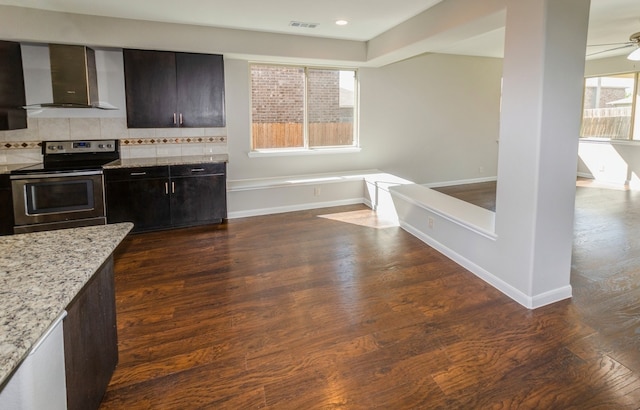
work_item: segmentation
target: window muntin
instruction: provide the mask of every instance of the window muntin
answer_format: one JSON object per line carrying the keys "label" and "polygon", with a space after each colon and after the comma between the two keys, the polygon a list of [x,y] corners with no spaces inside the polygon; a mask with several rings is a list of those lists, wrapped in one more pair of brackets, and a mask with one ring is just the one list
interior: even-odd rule
{"label": "window muntin", "polygon": [[628,73],[626,74],[612,75],[586,78],[585,83],[583,101],[583,115],[580,136],[587,138],[604,138],[614,140],[640,140],[640,132],[632,133],[637,91],[637,73]]}
{"label": "window muntin", "polygon": [[252,140],[252,150],[312,149],[354,147],[357,143],[356,122],[357,104],[357,88],[356,71],[351,69],[319,68],[258,64],[252,64],[250,68],[251,84]]}

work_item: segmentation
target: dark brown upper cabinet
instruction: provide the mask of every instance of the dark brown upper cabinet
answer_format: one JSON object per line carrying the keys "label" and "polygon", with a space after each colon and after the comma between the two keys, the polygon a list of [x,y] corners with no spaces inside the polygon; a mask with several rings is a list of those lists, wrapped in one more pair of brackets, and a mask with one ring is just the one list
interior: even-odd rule
{"label": "dark brown upper cabinet", "polygon": [[0,130],[22,129],[27,127],[27,116],[26,111],[23,107],[26,103],[24,83],[24,78],[20,43],[5,41],[0,41]]}
{"label": "dark brown upper cabinet", "polygon": [[129,128],[207,127],[225,127],[224,80],[223,56],[218,55],[126,49],[123,50],[127,112],[127,123]]}

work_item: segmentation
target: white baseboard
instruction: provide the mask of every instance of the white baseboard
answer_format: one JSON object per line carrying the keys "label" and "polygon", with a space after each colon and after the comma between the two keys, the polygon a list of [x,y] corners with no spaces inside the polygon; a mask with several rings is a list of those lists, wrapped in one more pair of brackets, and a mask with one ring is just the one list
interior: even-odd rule
{"label": "white baseboard", "polygon": [[572,297],[572,287],[568,286],[550,291],[539,295],[529,296],[505,282],[478,265],[446,246],[430,237],[415,227],[401,220],[399,225],[408,232],[446,256],[498,290],[516,302],[529,309],[534,309]]}

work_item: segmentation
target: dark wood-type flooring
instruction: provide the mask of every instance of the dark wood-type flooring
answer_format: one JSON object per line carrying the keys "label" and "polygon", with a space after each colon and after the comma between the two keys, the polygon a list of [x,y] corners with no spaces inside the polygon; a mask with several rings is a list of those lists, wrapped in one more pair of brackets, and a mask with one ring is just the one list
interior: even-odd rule
{"label": "dark wood-type flooring", "polygon": [[[120,361],[100,409],[636,409],[640,407],[640,232],[640,192],[581,186],[577,194],[574,254],[572,272],[573,298],[531,311],[523,307],[401,229],[379,219],[363,206],[350,206],[232,220],[224,225],[131,235],[116,253],[116,286]],[[490,207],[496,185],[482,189]]]}

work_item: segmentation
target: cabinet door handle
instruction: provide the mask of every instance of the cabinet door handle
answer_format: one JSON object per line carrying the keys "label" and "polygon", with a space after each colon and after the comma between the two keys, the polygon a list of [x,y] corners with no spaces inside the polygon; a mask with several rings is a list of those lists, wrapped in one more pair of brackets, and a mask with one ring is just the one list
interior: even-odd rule
{"label": "cabinet door handle", "polygon": [[177,123],[177,115],[174,111],[173,116],[173,124],[176,125]]}
{"label": "cabinet door handle", "polygon": [[183,125],[183,115],[181,112],[179,115],[179,124],[182,125]]}
{"label": "cabinet door handle", "polygon": [[203,172],[206,170],[203,168],[195,168],[191,169],[191,172]]}
{"label": "cabinet door handle", "polygon": [[132,172],[131,171],[130,176],[143,176],[147,174],[146,172]]}
{"label": "cabinet door handle", "polygon": [[171,184],[171,190],[172,194],[175,193],[175,182],[172,181]]}
{"label": "cabinet door handle", "polygon": [[169,194],[168,187],[168,182],[165,182],[165,194],[167,195]]}

